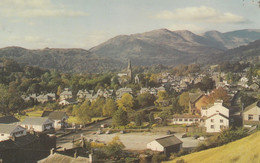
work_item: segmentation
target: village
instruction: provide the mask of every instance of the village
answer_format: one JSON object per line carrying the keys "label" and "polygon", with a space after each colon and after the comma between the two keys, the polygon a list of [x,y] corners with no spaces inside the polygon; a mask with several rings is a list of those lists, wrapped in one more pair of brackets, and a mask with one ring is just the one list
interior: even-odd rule
{"label": "village", "polygon": [[[36,94],[22,95],[24,102],[31,102],[35,104],[42,105],[49,103],[58,103],[59,109],[47,109],[39,110],[34,114],[29,110],[25,116],[20,121],[19,116],[11,115],[0,117],[0,144],[1,158],[9,160],[14,159],[11,154],[6,154],[18,150],[19,156],[24,159],[35,160],[42,159],[38,162],[52,161],[56,159],[65,158],[69,160],[73,160],[82,159],[88,162],[95,162],[100,160],[100,153],[99,148],[115,142],[125,151],[131,152],[126,155],[119,155],[113,159],[119,159],[123,157],[127,157],[132,158],[132,161],[144,160],[148,161],[154,158],[154,153],[160,154],[161,153],[168,157],[175,153],[185,153],[192,152],[198,145],[206,140],[213,135],[228,129],[241,126],[247,128],[251,131],[256,129],[260,122],[260,103],[259,98],[260,92],[259,85],[260,81],[259,76],[248,77],[249,67],[240,72],[235,74],[241,78],[235,83],[225,80],[227,73],[215,71],[217,69],[208,69],[207,74],[191,73],[186,76],[175,76],[167,72],[163,72],[158,74],[156,79],[157,87],[142,87],[138,90],[130,87],[123,87],[116,90],[112,89],[99,89],[95,90],[79,89],[75,97],[70,88],[64,88],[59,94],[55,93]],[[112,98],[118,106],[123,108],[93,121],[89,120],[89,117],[85,117],[86,112],[80,112],[74,115],[78,117],[81,121],[68,121],[74,116],[64,108],[76,105],[83,104],[79,108],[88,101],[89,105],[103,98],[105,102]],[[118,79],[121,86],[125,83],[132,83],[137,85],[141,82],[137,73],[134,78],[131,63],[129,60],[126,73],[118,73]],[[146,97],[152,97],[152,102],[149,100],[145,106],[140,104],[148,99],[140,99],[139,109],[134,109],[135,105],[129,105],[129,101],[143,95]],[[212,88],[206,91],[193,87],[197,84],[205,81],[210,83]],[[171,101],[169,97],[172,92],[179,95],[177,102]],[[242,91],[246,96],[254,98],[254,103],[240,96]],[[245,108],[243,99],[247,103]],[[26,150],[30,150],[30,154],[26,153]],[[118,155],[114,153],[108,156]],[[179,107],[181,103],[184,107]],[[90,143],[90,147],[85,147]],[[96,104],[97,109],[100,106]],[[104,158],[100,161],[105,161]]]}

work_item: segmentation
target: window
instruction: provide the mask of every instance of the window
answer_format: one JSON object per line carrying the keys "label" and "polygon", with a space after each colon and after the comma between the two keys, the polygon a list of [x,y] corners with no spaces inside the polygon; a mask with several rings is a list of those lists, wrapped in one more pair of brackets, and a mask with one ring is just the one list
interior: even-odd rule
{"label": "window", "polygon": [[224,125],[220,125],[220,129],[224,129]]}
{"label": "window", "polygon": [[184,119],[184,121],[188,121],[188,119]]}
{"label": "window", "polygon": [[220,119],[220,123],[223,123],[223,119]]}
{"label": "window", "polygon": [[1,134],[1,136],[4,136],[4,134]]}
{"label": "window", "polygon": [[251,114],[248,115],[248,120],[253,120],[253,115]]}
{"label": "window", "polygon": [[259,116],[259,122],[260,120],[260,114]]}
{"label": "window", "polygon": [[214,119],[211,119],[211,122],[214,123]]}
{"label": "window", "polygon": [[214,125],[211,125],[211,129],[214,129]]}
{"label": "window", "polygon": [[190,119],[188,120],[192,122],[193,120],[194,119]]}
{"label": "window", "polygon": [[179,119],[179,121],[182,121],[184,119]]}
{"label": "window", "polygon": [[195,119],[195,121],[198,121],[198,119]]}

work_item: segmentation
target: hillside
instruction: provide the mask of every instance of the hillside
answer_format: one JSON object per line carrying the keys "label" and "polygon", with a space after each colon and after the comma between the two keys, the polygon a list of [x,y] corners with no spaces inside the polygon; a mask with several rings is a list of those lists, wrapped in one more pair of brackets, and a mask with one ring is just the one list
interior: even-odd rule
{"label": "hillside", "polygon": [[[242,55],[246,59],[250,55],[259,55],[259,49],[258,42],[254,43],[258,45],[250,44],[249,50],[245,51],[243,49],[248,49],[247,46],[242,47],[229,51],[226,50],[246,44],[260,38],[260,30],[244,30],[221,33],[217,31],[210,31],[200,35],[198,35],[186,30],[172,31],[165,29],[160,29],[142,33],[117,36],[99,45],[88,50],[80,49],[52,49],[48,48],[36,50],[31,50],[19,47],[8,47],[0,49],[0,58],[3,57],[11,58],[19,62],[50,69],[55,69],[64,72],[75,72],[79,73],[84,72],[90,72],[95,73],[118,70],[126,67],[128,58],[132,60],[133,65],[144,66],[148,66],[157,64],[170,65],[188,64],[195,63],[205,64],[216,63],[228,60],[240,60]],[[242,50],[243,54],[239,51]]]}
{"label": "hillside", "polygon": [[220,147],[214,148],[199,152],[191,154],[178,158],[177,159],[173,161],[168,161],[173,163],[182,158],[183,159],[188,163],[217,163],[221,162],[226,163],[230,162],[245,163],[251,163],[255,162],[256,163],[260,162],[260,148],[259,144],[260,140],[260,131],[258,131],[258,132],[244,138]]}

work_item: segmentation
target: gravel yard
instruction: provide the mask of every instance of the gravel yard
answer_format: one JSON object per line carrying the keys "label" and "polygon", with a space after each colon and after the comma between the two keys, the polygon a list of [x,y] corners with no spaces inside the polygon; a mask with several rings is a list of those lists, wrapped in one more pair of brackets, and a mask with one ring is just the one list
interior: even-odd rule
{"label": "gravel yard", "polygon": [[[117,133],[110,134],[90,135],[83,135],[88,139],[97,140],[102,142],[106,142],[106,143],[112,140],[114,136],[119,136],[120,139],[125,146],[126,148],[124,149],[129,150],[142,150],[146,149],[146,145],[150,142],[157,138],[167,136],[166,134],[152,133],[145,132],[143,133],[127,133],[123,134]],[[194,139],[191,137],[181,138],[182,133],[180,133],[173,134],[182,141],[183,141],[183,147],[186,148],[190,148],[195,147],[198,145],[199,141],[200,140]]]}

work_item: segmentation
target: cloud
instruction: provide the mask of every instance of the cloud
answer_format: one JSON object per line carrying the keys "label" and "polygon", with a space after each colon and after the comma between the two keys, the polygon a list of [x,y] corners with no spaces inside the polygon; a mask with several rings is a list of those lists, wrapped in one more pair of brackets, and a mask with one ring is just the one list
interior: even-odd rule
{"label": "cloud", "polygon": [[242,23],[246,21],[246,20],[244,17],[227,12],[222,12],[210,7],[202,6],[200,7],[194,7],[180,8],[175,10],[174,12],[166,10],[158,13],[154,16],[154,18],[159,19],[169,19],[183,21],[194,21],[212,23]]}
{"label": "cloud", "polygon": [[10,17],[25,17],[23,18],[32,17],[71,17],[86,16],[89,14],[88,13],[81,11],[76,11],[67,9],[65,6],[54,4],[49,0],[1,0],[0,3],[0,10],[1,16]]}

